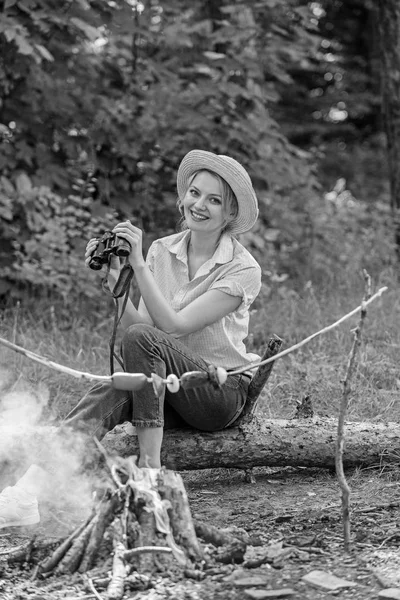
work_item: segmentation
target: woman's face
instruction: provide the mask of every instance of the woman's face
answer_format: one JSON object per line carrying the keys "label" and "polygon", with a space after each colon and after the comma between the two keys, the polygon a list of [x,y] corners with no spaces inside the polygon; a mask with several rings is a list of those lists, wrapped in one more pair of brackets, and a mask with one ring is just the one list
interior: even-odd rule
{"label": "woman's face", "polygon": [[201,171],[195,176],[188,189],[183,199],[182,204],[184,215],[188,228],[194,231],[205,232],[209,233],[214,232],[221,231],[226,223],[226,217],[223,205],[222,192],[220,184],[217,178],[207,171]]}

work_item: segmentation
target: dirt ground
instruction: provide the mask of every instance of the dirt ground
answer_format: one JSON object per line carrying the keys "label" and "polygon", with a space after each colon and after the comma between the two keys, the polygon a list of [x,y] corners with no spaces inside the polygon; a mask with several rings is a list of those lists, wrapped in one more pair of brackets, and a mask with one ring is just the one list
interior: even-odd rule
{"label": "dirt ground", "polygon": [[[243,564],[223,564],[211,561],[194,580],[177,571],[166,575],[154,574],[151,588],[143,591],[130,591],[124,597],[153,600],[209,600],[239,600],[281,597],[312,600],[335,598],[358,600],[376,599],[386,589],[397,588],[397,595],[386,596],[400,599],[400,479],[398,469],[385,472],[374,470],[357,471],[347,474],[351,490],[351,529],[352,551],[344,553],[339,489],[335,474],[324,470],[254,468],[255,483],[247,483],[243,471],[219,470],[182,474],[187,490],[194,519],[225,528],[235,526],[248,543]],[[25,542],[32,536],[55,535],[57,526],[68,520],[68,515],[53,514],[44,506],[42,524],[29,530],[0,530],[0,599],[5,600],[44,600],[96,598],[85,576],[53,576],[46,580],[32,579],[33,567],[29,564],[9,565],[4,552]],[[349,586],[331,590],[306,581],[302,578],[313,571],[321,571],[345,580]],[[106,597],[106,590],[97,588],[97,599]]]}

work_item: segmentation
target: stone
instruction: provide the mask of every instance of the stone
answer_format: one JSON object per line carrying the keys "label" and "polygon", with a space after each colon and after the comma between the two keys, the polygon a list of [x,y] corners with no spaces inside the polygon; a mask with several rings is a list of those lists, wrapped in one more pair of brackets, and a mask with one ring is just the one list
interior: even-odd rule
{"label": "stone", "polygon": [[245,587],[266,586],[270,582],[269,578],[257,575],[249,576],[239,578],[234,580],[234,585],[241,588]]}
{"label": "stone", "polygon": [[379,592],[378,597],[379,598],[381,598],[391,600],[400,600],[400,588],[387,588]]}
{"label": "stone", "polygon": [[326,572],[318,570],[315,570],[302,577],[302,580],[307,583],[326,590],[332,591],[344,588],[352,587],[357,585],[357,583],[348,581]]}
{"label": "stone", "polygon": [[282,589],[268,590],[249,589],[244,591],[245,595],[253,600],[266,600],[272,598],[281,598],[291,596],[295,594],[294,590],[290,588],[280,588]]}

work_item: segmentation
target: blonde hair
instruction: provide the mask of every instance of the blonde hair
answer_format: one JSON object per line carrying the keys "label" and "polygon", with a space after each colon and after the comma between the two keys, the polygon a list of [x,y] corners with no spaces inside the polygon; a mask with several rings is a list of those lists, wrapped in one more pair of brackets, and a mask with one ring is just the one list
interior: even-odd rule
{"label": "blonde hair", "polygon": [[234,221],[238,214],[238,204],[237,199],[232,189],[226,181],[218,174],[207,169],[200,169],[191,176],[186,187],[182,198],[178,198],[177,203],[178,210],[181,214],[181,218],[178,223],[178,228],[181,230],[187,229],[187,225],[183,213],[182,201],[197,175],[202,172],[208,172],[219,181],[221,187],[222,205],[226,218],[226,223],[223,229],[223,231],[229,232],[229,225]]}

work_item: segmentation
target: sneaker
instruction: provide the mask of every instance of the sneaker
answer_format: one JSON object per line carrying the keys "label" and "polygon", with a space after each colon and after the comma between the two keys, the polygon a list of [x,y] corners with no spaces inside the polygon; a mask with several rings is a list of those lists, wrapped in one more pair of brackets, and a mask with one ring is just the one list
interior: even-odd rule
{"label": "sneaker", "polygon": [[0,493],[0,529],[7,527],[33,525],[40,522],[40,517],[38,509],[38,503],[36,497],[17,487],[7,487]]}

